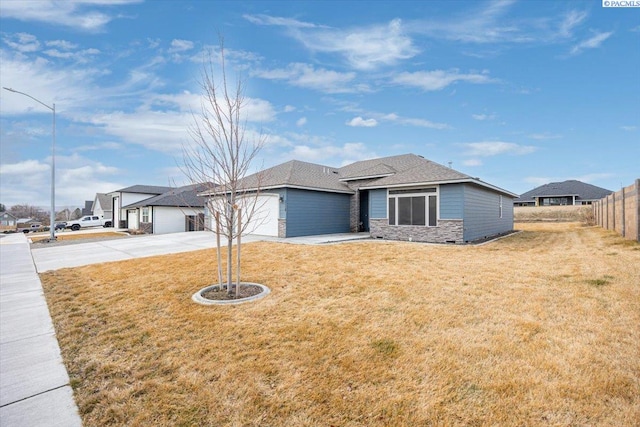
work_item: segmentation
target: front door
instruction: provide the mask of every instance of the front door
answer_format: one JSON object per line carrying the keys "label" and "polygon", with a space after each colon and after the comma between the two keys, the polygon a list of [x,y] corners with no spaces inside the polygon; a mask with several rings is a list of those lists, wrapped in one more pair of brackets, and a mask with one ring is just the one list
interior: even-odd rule
{"label": "front door", "polygon": [[137,210],[133,209],[134,210],[128,210],[127,213],[127,221],[128,229],[130,229],[137,230],[139,227]]}
{"label": "front door", "polygon": [[366,232],[370,231],[369,228],[369,190],[359,190],[359,206],[360,210],[359,219],[359,223],[358,232]]}

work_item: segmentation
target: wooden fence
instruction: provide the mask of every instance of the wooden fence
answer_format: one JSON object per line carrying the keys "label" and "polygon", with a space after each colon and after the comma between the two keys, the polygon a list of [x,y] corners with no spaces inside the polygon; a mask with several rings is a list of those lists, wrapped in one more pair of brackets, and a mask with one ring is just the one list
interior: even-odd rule
{"label": "wooden fence", "polygon": [[614,230],[626,238],[632,240],[640,241],[640,179],[637,179],[633,184],[598,201],[593,203],[593,211],[596,224],[606,229]]}

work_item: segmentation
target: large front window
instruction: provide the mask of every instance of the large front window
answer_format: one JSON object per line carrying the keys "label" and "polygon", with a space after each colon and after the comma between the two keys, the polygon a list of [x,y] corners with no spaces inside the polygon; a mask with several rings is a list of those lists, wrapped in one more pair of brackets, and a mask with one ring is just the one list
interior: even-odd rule
{"label": "large front window", "polygon": [[437,226],[437,188],[428,188],[419,190],[397,190],[389,191],[388,206],[388,213],[389,225]]}
{"label": "large front window", "polygon": [[144,223],[148,223],[149,221],[149,208],[147,207],[143,207],[142,210],[142,220],[140,220]]}

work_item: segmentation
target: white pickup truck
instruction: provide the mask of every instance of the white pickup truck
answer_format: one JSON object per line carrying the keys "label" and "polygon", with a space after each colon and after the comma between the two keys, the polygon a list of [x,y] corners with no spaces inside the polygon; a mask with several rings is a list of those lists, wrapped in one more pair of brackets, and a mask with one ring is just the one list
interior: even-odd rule
{"label": "white pickup truck", "polygon": [[76,220],[72,220],[67,222],[65,228],[71,229],[72,231],[76,231],[82,228],[95,227],[112,227],[112,220],[105,220],[102,216],[88,215]]}

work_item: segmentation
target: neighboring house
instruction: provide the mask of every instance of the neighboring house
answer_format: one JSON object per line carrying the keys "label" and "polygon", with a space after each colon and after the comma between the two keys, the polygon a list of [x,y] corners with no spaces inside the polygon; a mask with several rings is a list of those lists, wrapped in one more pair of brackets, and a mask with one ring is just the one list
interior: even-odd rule
{"label": "neighboring house", "polygon": [[38,223],[40,222],[33,218],[19,218],[16,220],[16,224],[25,224]]}
{"label": "neighboring house", "polygon": [[137,209],[133,208],[128,210],[125,206],[171,191],[171,187],[140,185],[133,185],[107,194],[112,200],[111,204],[112,208],[112,218],[114,227],[138,229],[138,214]]}
{"label": "neighboring house", "polygon": [[601,199],[612,193],[612,191],[576,180],[569,180],[561,182],[552,182],[535,188],[521,195],[513,201],[515,206],[551,206],[574,205],[589,205],[596,201]]}
{"label": "neighboring house", "polygon": [[0,213],[0,226],[5,227],[16,227],[18,218],[9,212],[4,212]]}
{"label": "neighboring house", "polygon": [[92,206],[92,214],[103,217],[106,220],[112,220],[112,208],[113,210],[112,202],[112,198],[108,195],[104,193],[96,193]]}
{"label": "neighboring house", "polygon": [[90,201],[85,201],[85,206],[82,208],[81,213],[82,216],[91,215],[94,213],[92,211],[93,201],[89,200]]}
{"label": "neighboring house", "polygon": [[128,210],[129,229],[140,229],[146,233],[159,234],[190,231],[204,231],[204,210],[205,198],[197,195],[200,191],[205,190],[195,185],[190,185],[172,189],[161,194],[124,206],[122,210]]}
{"label": "neighboring house", "polygon": [[254,233],[285,237],[365,231],[375,238],[444,243],[459,243],[470,242],[513,231],[513,200],[517,195],[414,154],[407,154],[357,162],[340,168],[335,168],[293,160],[244,178],[239,185],[247,191],[256,190],[260,186],[259,203],[263,213]]}

